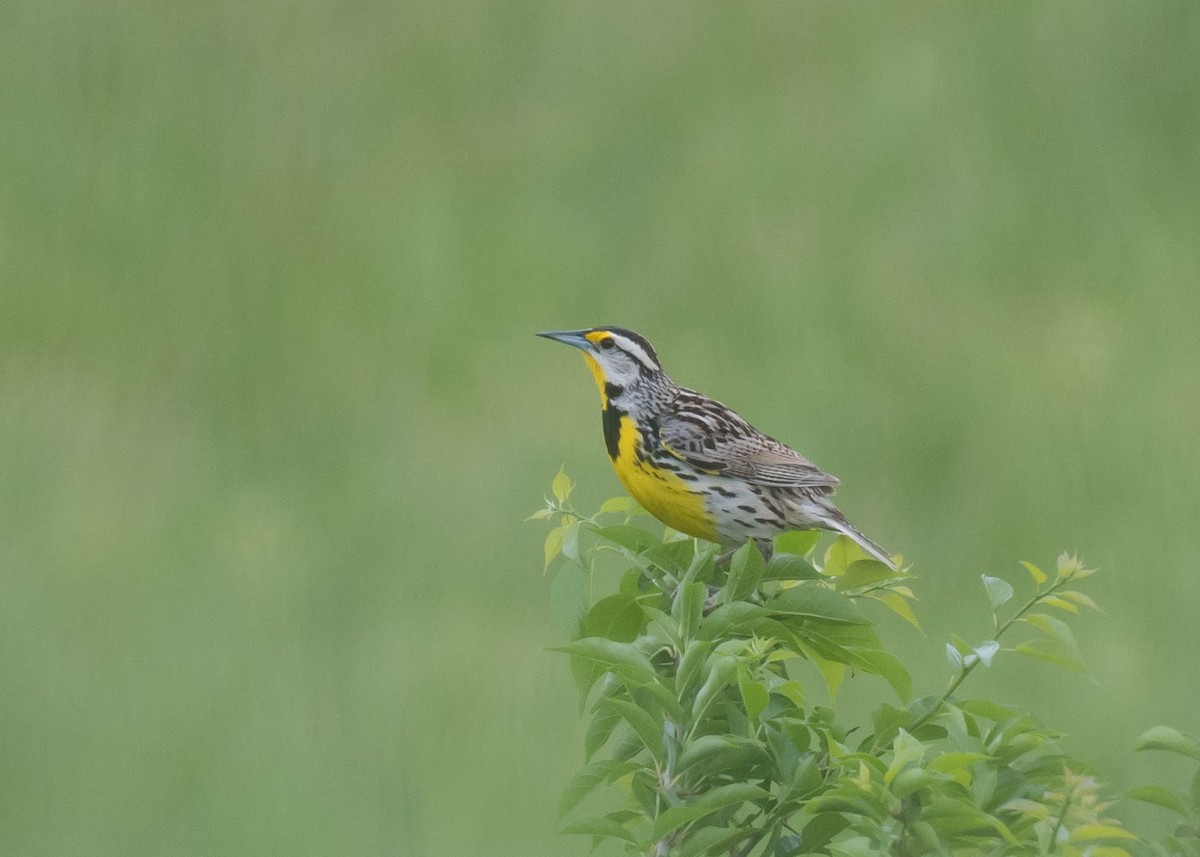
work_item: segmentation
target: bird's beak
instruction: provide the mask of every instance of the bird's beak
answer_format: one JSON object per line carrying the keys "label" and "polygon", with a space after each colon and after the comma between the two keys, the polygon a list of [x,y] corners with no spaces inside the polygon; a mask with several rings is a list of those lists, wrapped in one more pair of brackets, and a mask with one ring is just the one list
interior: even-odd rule
{"label": "bird's beak", "polygon": [[546,331],[537,333],[536,335],[545,338],[551,339],[580,349],[586,351],[592,351],[592,344],[587,339],[585,335],[588,331],[586,330],[580,330],[576,331]]}

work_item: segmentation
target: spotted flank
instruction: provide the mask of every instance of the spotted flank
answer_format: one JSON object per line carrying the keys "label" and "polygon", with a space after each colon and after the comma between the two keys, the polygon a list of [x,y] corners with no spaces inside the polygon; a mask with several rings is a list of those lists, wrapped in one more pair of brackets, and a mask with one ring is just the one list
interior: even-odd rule
{"label": "spotted flank", "polygon": [[645,509],[671,527],[690,535],[734,547],[751,538],[765,542],[782,531],[819,528],[847,535],[878,560],[894,567],[890,555],[847,521],[831,500],[839,481],[783,443],[763,433],[721,403],[675,384],[664,372],[653,347],[644,337],[623,328],[604,327],[575,331],[549,332],[539,335],[581,348],[601,395],[603,436],[610,459],[622,484]]}

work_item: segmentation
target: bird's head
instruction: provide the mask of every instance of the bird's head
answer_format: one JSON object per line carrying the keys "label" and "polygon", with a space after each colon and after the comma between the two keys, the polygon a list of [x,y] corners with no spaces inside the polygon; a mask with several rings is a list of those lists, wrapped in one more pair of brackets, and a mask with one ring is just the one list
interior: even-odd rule
{"label": "bird's head", "polygon": [[669,381],[651,344],[642,336],[626,329],[614,327],[599,327],[574,331],[549,331],[536,334],[583,350],[585,360],[594,375],[604,406],[614,403],[626,410],[631,406],[670,385]]}

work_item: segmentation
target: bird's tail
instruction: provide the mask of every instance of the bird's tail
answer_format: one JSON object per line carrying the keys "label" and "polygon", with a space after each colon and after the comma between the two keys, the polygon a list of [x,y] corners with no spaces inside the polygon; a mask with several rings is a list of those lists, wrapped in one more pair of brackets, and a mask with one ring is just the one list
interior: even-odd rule
{"label": "bird's tail", "polygon": [[832,531],[845,535],[854,541],[864,550],[878,560],[894,570],[896,569],[895,563],[885,550],[852,525],[837,509],[832,509],[822,521],[825,527]]}

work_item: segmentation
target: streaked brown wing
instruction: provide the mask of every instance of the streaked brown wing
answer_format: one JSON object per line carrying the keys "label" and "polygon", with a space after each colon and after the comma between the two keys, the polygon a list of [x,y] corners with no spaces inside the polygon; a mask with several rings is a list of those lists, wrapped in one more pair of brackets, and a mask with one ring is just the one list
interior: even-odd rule
{"label": "streaked brown wing", "polygon": [[690,408],[660,419],[659,440],[669,453],[703,471],[734,477],[762,486],[801,488],[834,488],[838,483],[837,478],[824,472],[805,457],[778,441],[760,432],[735,413],[719,403],[708,400],[703,408]]}

